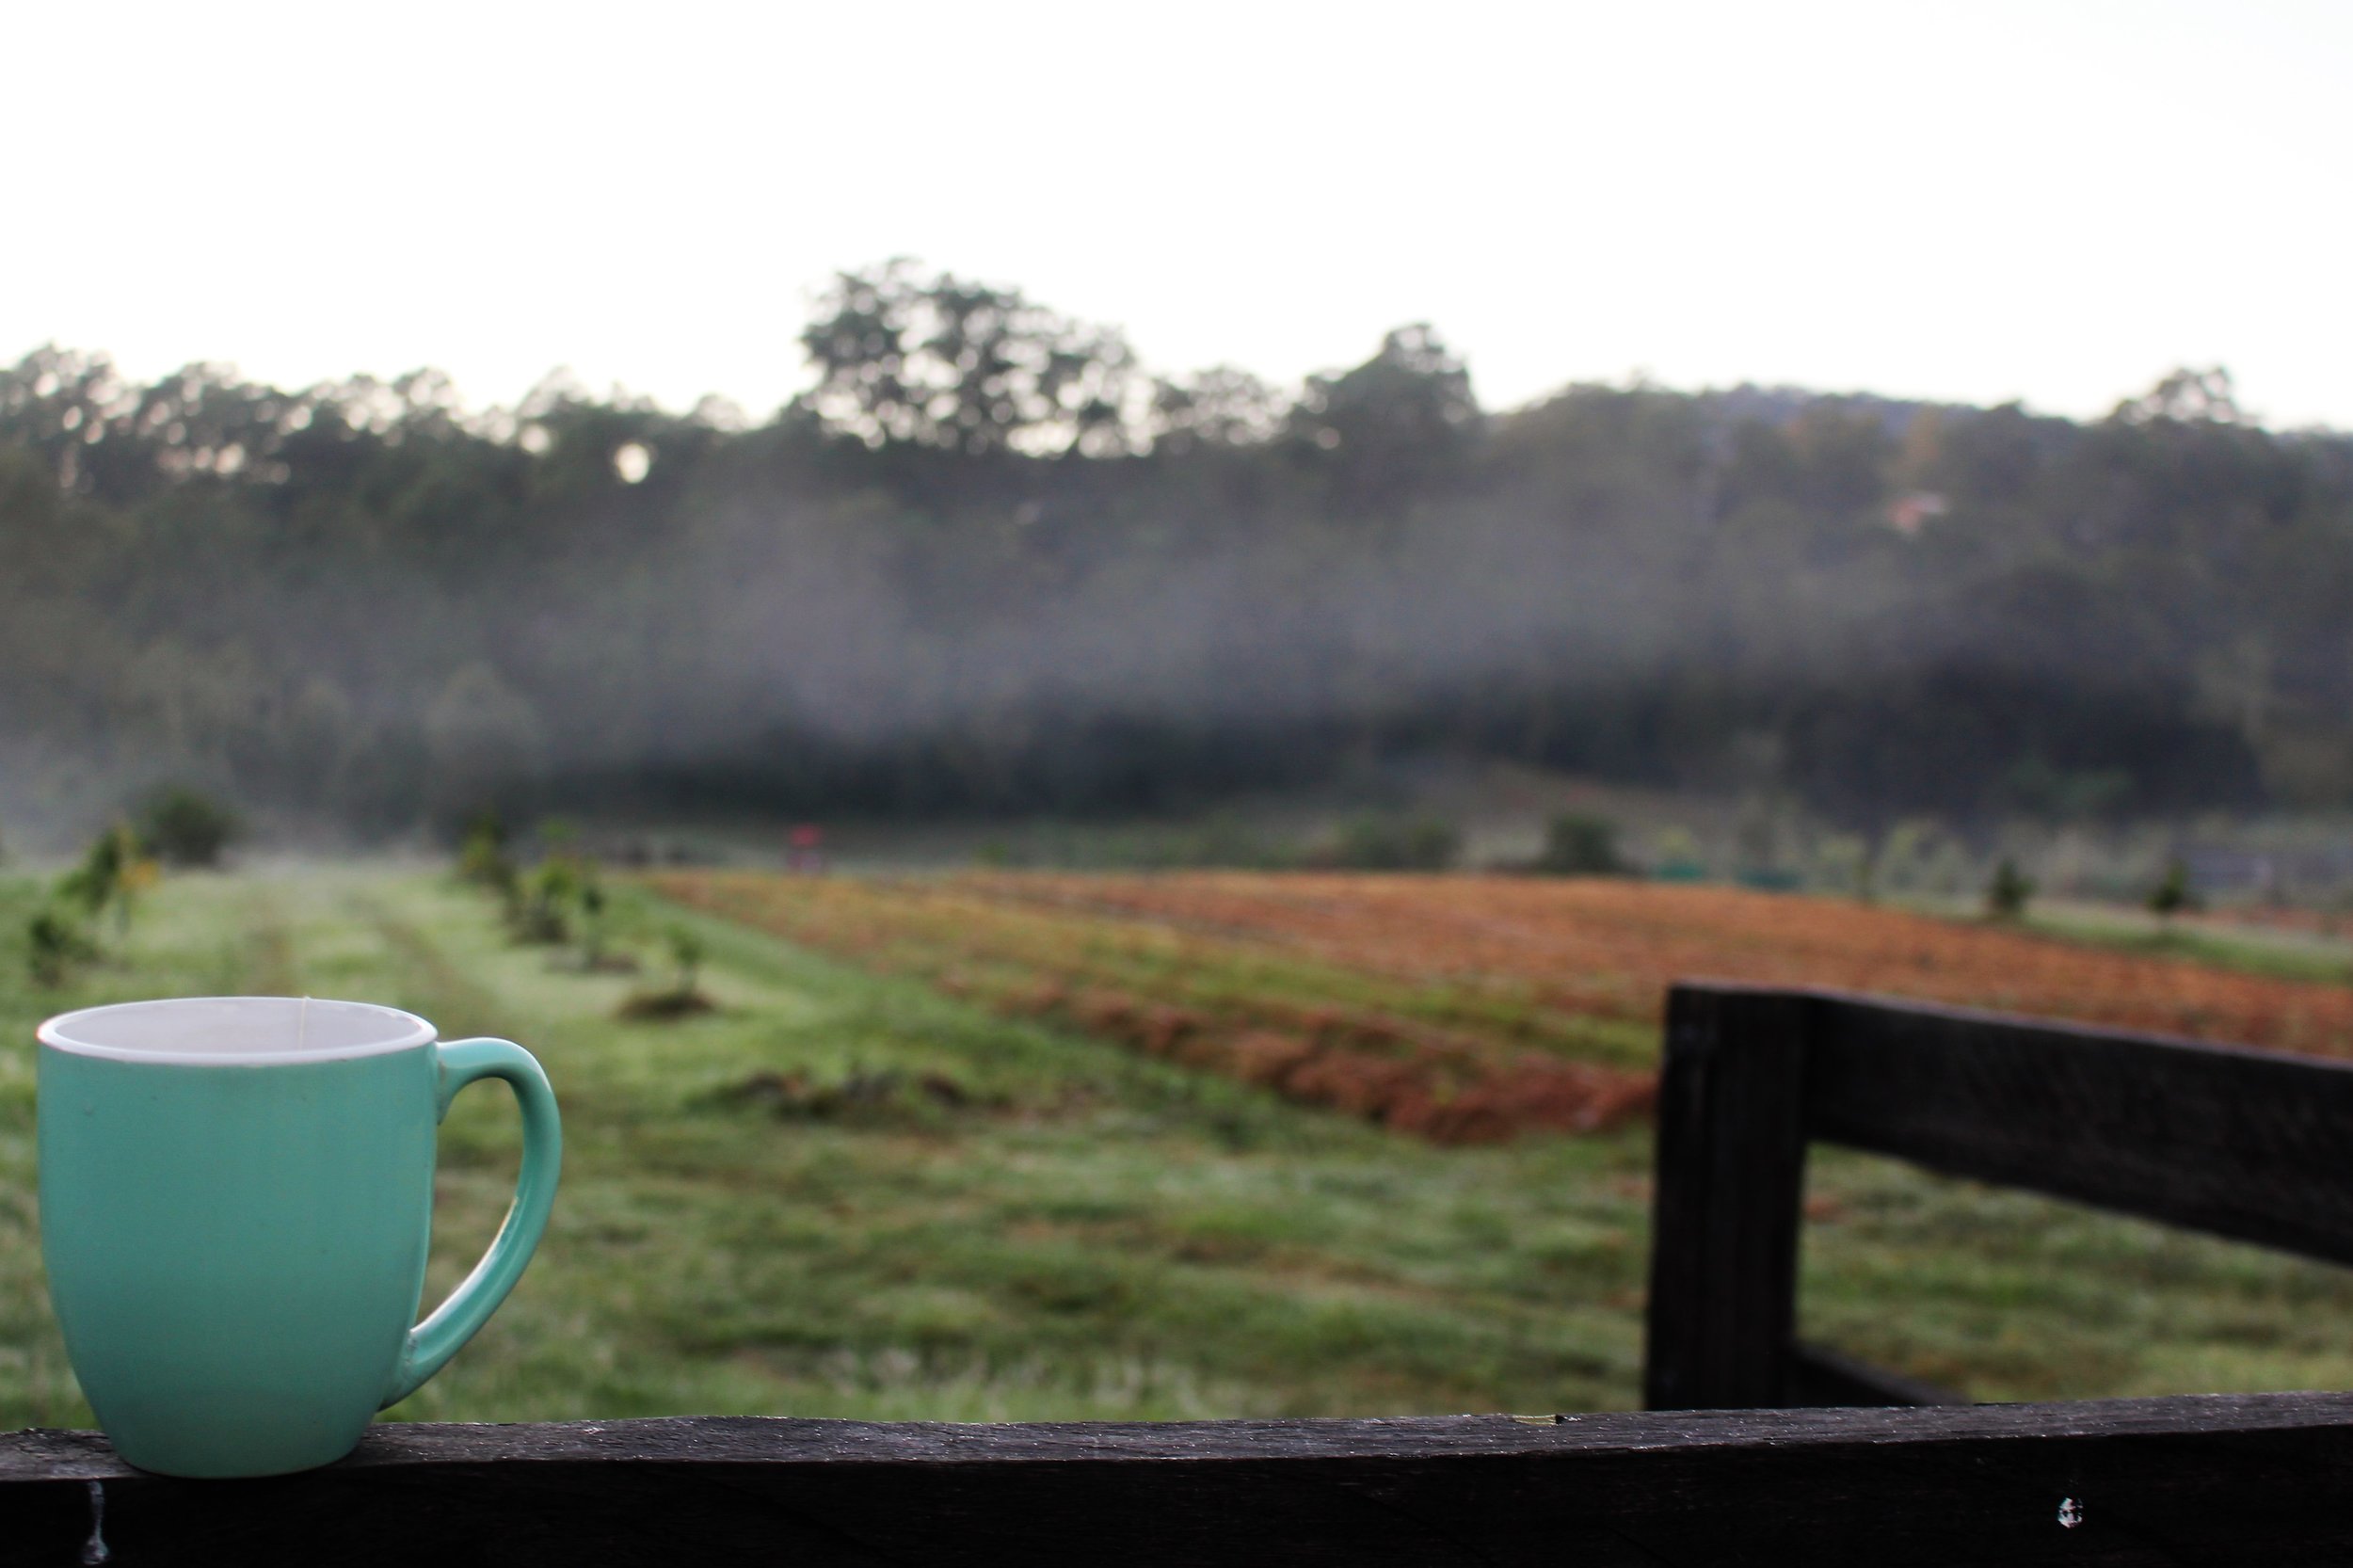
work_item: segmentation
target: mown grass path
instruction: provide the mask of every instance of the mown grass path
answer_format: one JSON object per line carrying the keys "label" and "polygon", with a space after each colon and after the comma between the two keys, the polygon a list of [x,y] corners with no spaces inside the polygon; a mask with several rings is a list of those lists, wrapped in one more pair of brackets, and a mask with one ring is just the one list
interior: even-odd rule
{"label": "mown grass path", "polygon": [[[44,1301],[34,1201],[33,1024],[51,1011],[124,997],[273,990],[376,1000],[423,1012],[448,1034],[505,1033],[542,1056],[565,1108],[568,1168],[549,1240],[513,1299],[473,1345],[398,1414],[430,1419],[545,1419],[697,1412],[983,1419],[1584,1409],[1628,1405],[1636,1396],[1649,1151],[1646,1129],[1445,1149],[852,968],[629,889],[618,896],[624,947],[674,921],[702,934],[718,1013],[675,1024],[624,1024],[612,1016],[632,980],[553,968],[550,949],[510,946],[486,902],[434,876],[335,868],[273,878],[178,877],[148,902],[126,952],[58,993],[30,988],[17,941],[37,890],[0,881],[0,1427],[87,1424]],[[2352,1288],[2336,1272],[1851,1160],[1818,1170],[1806,1260],[1808,1329],[1894,1366],[1963,1384],[1981,1398],[2347,1384]],[[511,1106],[496,1088],[469,1092],[445,1127],[430,1294],[446,1290],[484,1246],[505,1204],[517,1144]],[[743,1096],[747,1082],[856,1093]]]}

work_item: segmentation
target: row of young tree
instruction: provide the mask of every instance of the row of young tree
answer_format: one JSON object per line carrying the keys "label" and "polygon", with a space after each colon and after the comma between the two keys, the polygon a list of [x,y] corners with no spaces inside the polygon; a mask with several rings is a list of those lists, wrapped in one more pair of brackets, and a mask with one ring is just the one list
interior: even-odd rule
{"label": "row of young tree", "polygon": [[1500,414],[1480,408],[1465,364],[1426,327],[1392,331],[1366,362],[1278,391],[1235,369],[1155,377],[1115,330],[1071,320],[1006,290],[895,263],[841,277],[804,335],[813,390],[760,422],[713,401],[682,415],[553,378],[515,408],[470,412],[436,374],[280,391],[206,364],[139,385],[97,356],[46,348],[0,376],[0,820],[78,831],[158,780],[182,779],[254,807],[376,833],[552,808],[924,813],[1163,809],[1437,751],[1504,757],[1638,781],[1786,794],[1849,820],[1924,811],[2075,818],[2201,807],[2353,802],[2353,440],[2266,430],[2240,416],[2221,375],[2183,373],[2100,422],[1781,391],[1586,386]]}

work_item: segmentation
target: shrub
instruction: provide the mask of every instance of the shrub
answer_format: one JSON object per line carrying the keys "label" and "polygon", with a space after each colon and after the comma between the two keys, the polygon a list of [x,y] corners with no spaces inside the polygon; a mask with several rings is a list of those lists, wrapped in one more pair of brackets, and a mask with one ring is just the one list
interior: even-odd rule
{"label": "shrub", "polygon": [[155,862],[145,855],[138,837],[127,823],[119,823],[93,840],[81,864],[60,880],[56,890],[59,897],[78,906],[93,920],[112,906],[119,938],[128,933],[136,897],[152,885],[156,877]]}
{"label": "shrub", "polygon": [[511,882],[514,875],[513,863],[505,853],[506,832],[497,813],[486,811],[476,816],[467,827],[458,852],[457,873],[462,879],[495,889]]}
{"label": "shrub", "polygon": [[1696,836],[1687,828],[1672,826],[1659,833],[1655,840],[1653,875],[1662,881],[1692,883],[1706,881],[1708,870],[1702,847]]}
{"label": "shrub", "polygon": [[2147,898],[2147,907],[2163,920],[2169,921],[2175,915],[2201,907],[2201,901],[2191,883],[2187,868],[2181,858],[2175,857],[2169,860],[2163,876]]}
{"label": "shrub", "polygon": [[675,965],[675,991],[682,996],[697,991],[699,967],[705,955],[703,940],[691,929],[682,925],[672,927],[667,934],[667,946]]}
{"label": "shrub", "polygon": [[1453,864],[1461,851],[1461,835],[1451,824],[1432,816],[1403,818],[1366,812],[1340,825],[1330,856],[1332,863],[1346,869],[1375,871],[1437,871]]}
{"label": "shrub", "polygon": [[715,1003],[697,987],[699,969],[705,952],[701,937],[686,926],[673,926],[666,934],[666,942],[674,966],[673,984],[666,989],[636,992],[624,999],[617,1012],[624,1018],[642,1020],[674,1019],[713,1010]]}
{"label": "shrub", "polygon": [[607,960],[605,950],[605,916],[608,901],[594,862],[584,862],[577,902],[581,910],[583,932],[583,967],[592,971],[604,967]]}
{"label": "shrub", "polygon": [[494,893],[500,900],[508,921],[520,921],[522,910],[521,887],[518,867],[505,851],[506,831],[495,811],[479,814],[469,826],[460,847],[456,871],[460,879]]}
{"label": "shrub", "polygon": [[217,866],[226,848],[239,836],[243,826],[236,813],[213,797],[192,788],[175,785],[153,797],[146,806],[138,821],[138,835],[149,851],[166,864],[186,867]]}
{"label": "shrub", "polygon": [[1553,817],[1548,824],[1545,847],[1536,863],[1537,871],[1557,875],[1617,875],[1628,871],[1618,851],[1616,824],[1601,817],[1577,813],[1565,813]]}
{"label": "shrub", "polygon": [[569,941],[570,928],[568,910],[579,895],[583,882],[578,865],[567,856],[546,859],[530,880],[529,892],[513,922],[516,939],[528,943],[557,945]]}
{"label": "shrub", "polygon": [[1816,869],[1818,879],[1831,888],[1866,903],[1873,902],[1877,892],[1876,859],[1866,840],[1855,835],[1836,835],[1822,840],[1816,851]]}
{"label": "shrub", "polygon": [[97,957],[97,948],[81,927],[63,912],[53,908],[38,912],[27,924],[27,965],[35,984],[52,989],[65,984],[74,965]]}
{"label": "shrub", "polygon": [[1986,910],[1989,917],[1999,920],[2015,920],[2022,917],[2036,890],[2036,883],[2021,871],[2012,858],[2005,856],[1998,864],[1986,891]]}

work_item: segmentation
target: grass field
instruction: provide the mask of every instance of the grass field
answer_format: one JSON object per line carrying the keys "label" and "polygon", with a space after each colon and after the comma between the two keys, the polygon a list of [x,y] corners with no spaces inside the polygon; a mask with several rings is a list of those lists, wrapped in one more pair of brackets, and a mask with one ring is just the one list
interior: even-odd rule
{"label": "grass field", "polygon": [[[676,1023],[621,1023],[613,1013],[632,981],[552,968],[549,949],[510,946],[487,901],[429,875],[332,867],[281,877],[175,877],[148,900],[126,950],[60,991],[32,990],[16,942],[38,890],[0,881],[0,1426],[87,1424],[41,1290],[34,1192],[32,1024],[50,1011],[159,993],[297,992],[372,999],[419,1010],[451,1033],[506,1033],[542,1055],[565,1106],[568,1166],[553,1224],[530,1274],[479,1339],[398,1414],[420,1418],[518,1419],[734,1412],[961,1419],[1580,1410],[1636,1400],[1650,1148],[1641,1117],[1592,1133],[1452,1146],[1284,1099],[1257,1085],[1092,1038],[1066,1006],[1013,1017],[997,1008],[1020,965],[968,956],[947,995],[920,976],[863,968],[917,952],[878,929],[857,963],[624,888],[616,923],[645,935],[681,920],[703,935],[715,1013]],[[1986,1399],[2349,1384],[2353,1279],[2337,1272],[1851,1158],[1819,1160],[1810,1188],[1802,1317],[1808,1335]],[[1350,966],[1330,955],[1058,907],[1041,918],[1089,921],[1101,963],[1197,987],[1182,1006],[1289,1007],[1353,1028],[1391,1018],[1408,1057],[1433,1039],[1640,1072],[1651,1047],[1640,1018],[1556,1007],[1504,985]],[[446,1124],[430,1294],[445,1290],[479,1252],[502,1212],[514,1162],[513,1110],[495,1088],[470,1092]],[[1192,941],[1229,944],[1234,967],[1197,962]],[[854,886],[806,884],[848,912]]]}
{"label": "grass field", "polygon": [[2068,940],[2095,943],[2127,952],[2177,958],[2278,978],[2318,982],[2342,986],[2353,981],[2353,943],[2348,943],[2339,919],[2306,910],[2274,911],[2257,906],[2184,917],[2168,923],[2143,911],[2068,901],[2039,903],[2025,921],[2028,930]]}

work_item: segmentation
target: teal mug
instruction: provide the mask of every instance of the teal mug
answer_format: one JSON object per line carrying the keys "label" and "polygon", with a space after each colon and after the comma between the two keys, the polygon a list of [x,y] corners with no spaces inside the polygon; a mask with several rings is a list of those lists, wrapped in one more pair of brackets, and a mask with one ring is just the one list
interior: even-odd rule
{"label": "teal mug", "polygon": [[[556,1103],[538,1063],[516,1044],[488,1038],[437,1044],[433,1025],[404,1012],[370,1004],[277,998],[206,998],[135,1002],[63,1014],[39,1028],[40,1221],[51,1294],[75,1375],[100,1423],[126,1463],[168,1475],[210,1477],[273,1475],[328,1464],[353,1449],[375,1413],[420,1387],[480,1328],[511,1290],[542,1235],[555,1192],[561,1143]],[[487,1076],[507,1080],[522,1112],[523,1152],[516,1199],[488,1254],[439,1310],[416,1324],[429,1240],[438,1125],[460,1087]]]}

